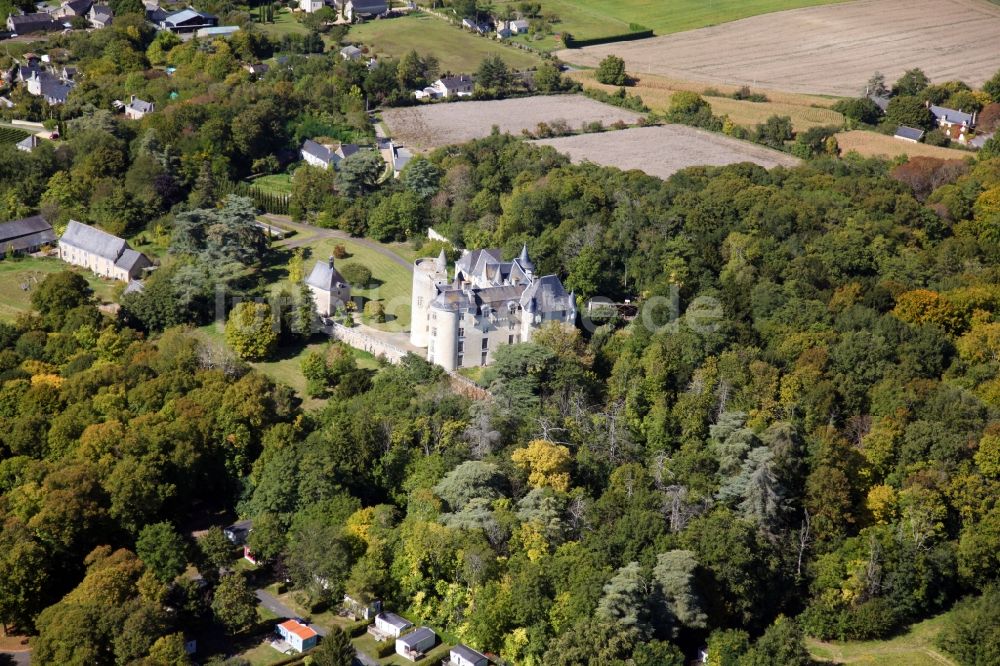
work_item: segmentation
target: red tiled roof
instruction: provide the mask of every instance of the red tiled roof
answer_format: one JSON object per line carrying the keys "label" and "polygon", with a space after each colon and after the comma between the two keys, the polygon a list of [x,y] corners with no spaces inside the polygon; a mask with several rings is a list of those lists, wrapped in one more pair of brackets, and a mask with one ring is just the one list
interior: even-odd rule
{"label": "red tiled roof", "polygon": [[307,626],[302,624],[295,620],[288,620],[278,625],[295,634],[300,638],[304,640],[311,638],[318,635],[316,631]]}

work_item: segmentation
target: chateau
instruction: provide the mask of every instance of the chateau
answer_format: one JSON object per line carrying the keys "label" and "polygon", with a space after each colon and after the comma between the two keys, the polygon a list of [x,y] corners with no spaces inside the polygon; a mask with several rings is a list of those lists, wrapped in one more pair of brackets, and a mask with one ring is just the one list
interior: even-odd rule
{"label": "chateau", "polygon": [[465,251],[455,264],[454,277],[449,281],[445,251],[436,258],[421,258],[415,262],[413,278],[411,340],[412,345],[427,348],[427,359],[449,370],[490,364],[497,348],[503,345],[530,341],[532,333],[549,320],[573,324],[577,315],[573,292],[567,293],[557,275],[537,276],[525,246],[518,257],[510,261],[502,261],[499,249]]}

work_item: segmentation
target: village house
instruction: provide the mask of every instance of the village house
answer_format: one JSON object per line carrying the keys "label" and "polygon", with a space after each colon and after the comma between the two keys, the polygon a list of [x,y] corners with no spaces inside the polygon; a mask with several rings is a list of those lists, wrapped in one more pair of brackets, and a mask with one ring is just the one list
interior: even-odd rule
{"label": "village house", "polygon": [[353,22],[357,19],[364,20],[386,15],[389,10],[386,0],[345,0],[338,0],[337,5],[339,9],[341,6],[344,16],[348,21]]}
{"label": "village house", "polygon": [[40,141],[36,135],[32,134],[27,137],[17,142],[15,146],[17,150],[30,153],[39,145]]}
{"label": "village house", "polygon": [[19,35],[60,30],[64,28],[63,24],[54,18],[50,14],[43,12],[18,15],[12,14],[8,16],[6,25],[9,32]]}
{"label": "village house", "polygon": [[265,63],[254,63],[250,64],[245,64],[244,69],[254,77],[259,79],[269,71],[269,66]]}
{"label": "village house", "polygon": [[328,169],[332,166],[335,167],[343,160],[359,151],[359,147],[354,144],[341,144],[336,148],[318,143],[306,138],[300,150],[300,155],[306,163],[323,169]]}
{"label": "village house", "polygon": [[411,661],[415,662],[423,657],[427,651],[434,647],[437,641],[437,636],[432,630],[426,627],[421,627],[404,636],[397,638],[395,645],[395,650],[397,654]]}
{"label": "village house", "polygon": [[53,106],[66,103],[73,86],[73,82],[63,80],[46,70],[36,68],[28,73],[28,77],[24,81],[27,91],[31,96],[42,97],[48,105]]}
{"label": "village house", "polygon": [[326,2],[323,0],[299,0],[299,6],[300,10],[306,13],[314,13],[326,6]]}
{"label": "village house", "polygon": [[407,629],[414,625],[404,618],[394,613],[388,612],[382,612],[375,616],[374,627],[376,631],[386,636],[393,638],[397,638]]}
{"label": "village house", "polygon": [[916,143],[920,142],[923,138],[925,133],[921,129],[905,126],[899,126],[895,132],[894,137],[901,140]]}
{"label": "village house", "polygon": [[26,254],[38,251],[43,247],[55,243],[56,237],[52,227],[40,214],[23,219],[0,223],[0,257],[4,256],[9,253],[20,254]]}
{"label": "village house", "polygon": [[340,50],[341,57],[345,60],[357,60],[363,55],[363,51],[355,45],[348,45]]}
{"label": "village house", "polygon": [[530,25],[528,20],[523,19],[518,19],[509,22],[510,31],[515,35],[528,33]]}
{"label": "village house", "polygon": [[398,146],[391,142],[389,144],[392,161],[393,174],[394,178],[398,178],[405,167],[413,157],[412,153],[404,147]]}
{"label": "village house", "polygon": [[465,75],[443,77],[437,80],[429,86],[421,90],[415,91],[414,96],[418,99],[434,99],[452,97],[464,97],[473,95],[474,81],[473,77]]}
{"label": "village house", "polygon": [[92,0],[65,0],[59,7],[51,11],[51,15],[55,18],[68,20],[77,16],[86,16],[92,5]]}
{"label": "village house", "polygon": [[351,294],[351,287],[335,267],[332,255],[327,261],[317,261],[305,282],[311,292],[319,314],[325,317],[333,314],[350,300]]}
{"label": "village house", "polygon": [[218,25],[218,18],[213,15],[200,12],[192,8],[188,8],[168,15],[161,20],[159,24],[160,29],[167,30],[179,34],[192,33],[204,28],[214,27]]}
{"label": "village house", "polygon": [[976,113],[966,113],[962,111],[934,105],[927,104],[939,127],[948,128],[955,126],[961,126],[969,130],[975,128],[976,118]]}
{"label": "village house", "polygon": [[101,5],[93,4],[89,11],[87,17],[92,27],[96,29],[102,29],[111,25],[113,18],[113,13],[109,6],[105,5]]}
{"label": "village house", "polygon": [[554,275],[538,276],[525,246],[519,256],[512,261],[502,261],[499,249],[467,251],[456,261],[453,279],[449,280],[444,250],[437,258],[420,258],[414,264],[411,316],[411,344],[427,349],[427,360],[451,371],[461,368],[489,365],[497,348],[506,345],[530,341],[534,332],[549,320],[574,325],[577,313],[574,293],[565,290],[559,278]]}
{"label": "village house", "polygon": [[145,255],[131,248],[126,241],[95,227],[86,225],[71,219],[58,243],[59,257],[65,262],[87,268],[98,275],[126,282],[141,276],[144,269],[153,265]]}
{"label": "village house", "polygon": [[450,651],[447,666],[489,666],[489,661],[486,656],[462,644],[457,644]]}
{"label": "village house", "polygon": [[277,632],[293,651],[301,653],[316,646],[318,639],[318,633],[310,627],[294,619],[290,619],[277,625]]}
{"label": "village house", "polygon": [[131,120],[139,120],[148,114],[154,112],[156,105],[152,102],[146,102],[131,94],[129,103],[124,107],[125,117]]}

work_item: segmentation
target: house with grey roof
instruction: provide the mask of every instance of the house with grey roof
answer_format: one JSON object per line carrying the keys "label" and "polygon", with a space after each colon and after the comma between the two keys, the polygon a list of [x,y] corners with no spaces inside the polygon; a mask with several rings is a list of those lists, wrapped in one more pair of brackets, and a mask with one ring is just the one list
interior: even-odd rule
{"label": "house with grey roof", "polygon": [[51,15],[56,18],[68,20],[77,16],[85,16],[89,11],[92,5],[92,0],[64,0],[59,7],[51,11]]}
{"label": "house with grey roof", "polygon": [[335,267],[332,255],[327,261],[317,261],[305,282],[311,292],[317,308],[317,312],[322,316],[330,316],[347,303],[351,297],[351,287]]}
{"label": "house with grey roof", "polygon": [[95,4],[90,7],[87,17],[92,27],[96,29],[102,29],[110,25],[113,20],[113,13],[109,6]]}
{"label": "house with grey roof", "polygon": [[489,660],[485,655],[462,644],[457,644],[450,650],[448,663],[447,661],[445,666],[489,666]]}
{"label": "house with grey roof", "polygon": [[189,8],[167,15],[159,23],[159,28],[179,34],[196,32],[201,29],[214,27],[218,25],[218,18],[213,15],[201,12],[189,7]]}
{"label": "house with grey roof", "polygon": [[341,49],[340,52],[341,57],[345,60],[357,60],[363,55],[363,51],[355,45],[348,45]]}
{"label": "house with grey roof", "polygon": [[907,126],[899,126],[893,136],[898,139],[914,143],[920,142],[923,138],[925,133],[920,129]]}
{"label": "house with grey roof", "polygon": [[17,142],[15,146],[17,150],[30,153],[39,145],[40,141],[36,135],[32,134]]}
{"label": "house with grey roof", "polygon": [[37,12],[20,15],[10,14],[7,19],[7,31],[20,35],[27,34],[60,30],[64,27],[62,23],[49,14],[44,12]]}
{"label": "house with grey roof", "polygon": [[939,127],[943,127],[962,126],[970,130],[975,127],[976,117],[975,113],[966,113],[962,111],[934,105],[929,105],[928,107],[935,119]]}
{"label": "house with grey roof", "polygon": [[300,155],[306,163],[323,169],[328,169],[332,166],[336,167],[342,160],[358,152],[360,147],[355,144],[339,144],[336,148],[322,144],[307,138],[300,149]]}
{"label": "house with grey roof", "polygon": [[401,656],[411,661],[415,662],[423,657],[427,651],[434,647],[437,641],[437,636],[432,630],[426,627],[420,627],[412,632],[398,638],[395,643],[396,653]]}
{"label": "house with grey roof", "polygon": [[153,265],[146,256],[130,247],[126,241],[95,227],[90,226],[71,219],[66,230],[58,241],[59,257],[65,262],[87,268],[98,275],[126,282],[140,277],[145,269]]}
{"label": "house with grey roof", "polygon": [[455,265],[453,278],[449,278],[444,251],[436,258],[419,258],[414,265],[411,310],[411,344],[427,348],[427,360],[452,371],[459,368],[489,365],[500,346],[530,341],[535,331],[551,320],[569,325],[576,324],[576,295],[565,290],[559,278],[554,275],[537,276],[525,245],[516,259],[503,261],[499,249],[466,250]]}
{"label": "house with grey roof", "polygon": [[40,214],[28,218],[0,223],[0,258],[10,252],[18,254],[36,252],[44,246],[55,243],[56,237],[52,227]]}
{"label": "house with grey roof", "polygon": [[25,76],[24,81],[28,93],[34,96],[43,98],[51,106],[67,103],[68,96],[73,88],[73,82],[63,80],[48,71],[35,67],[28,67],[19,69],[19,77]]}
{"label": "house with grey roof", "polygon": [[383,612],[376,615],[373,627],[375,631],[384,635],[394,638],[398,637],[406,630],[414,625],[404,618],[392,612]]}
{"label": "house with grey roof", "polygon": [[[368,19],[385,15],[389,12],[389,7],[386,0],[347,0],[343,4],[343,12],[346,19],[351,22],[357,19]],[[340,1],[336,4],[340,6]]]}
{"label": "house with grey roof", "polygon": [[124,106],[125,118],[132,120],[140,120],[146,115],[155,111],[155,103],[142,100],[131,94],[129,103]]}

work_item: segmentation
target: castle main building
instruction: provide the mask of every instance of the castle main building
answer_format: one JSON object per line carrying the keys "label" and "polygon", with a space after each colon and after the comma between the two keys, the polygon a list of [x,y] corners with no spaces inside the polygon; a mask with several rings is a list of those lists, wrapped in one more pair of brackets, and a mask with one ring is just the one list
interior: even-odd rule
{"label": "castle main building", "polygon": [[518,257],[511,261],[502,261],[499,249],[465,251],[455,264],[454,277],[449,281],[445,251],[436,258],[424,258],[416,260],[413,277],[411,344],[427,348],[427,359],[449,370],[490,364],[495,350],[503,345],[530,341],[533,332],[549,320],[573,324],[576,318],[575,298],[572,292],[567,293],[558,277],[553,275],[537,277],[525,246]]}

